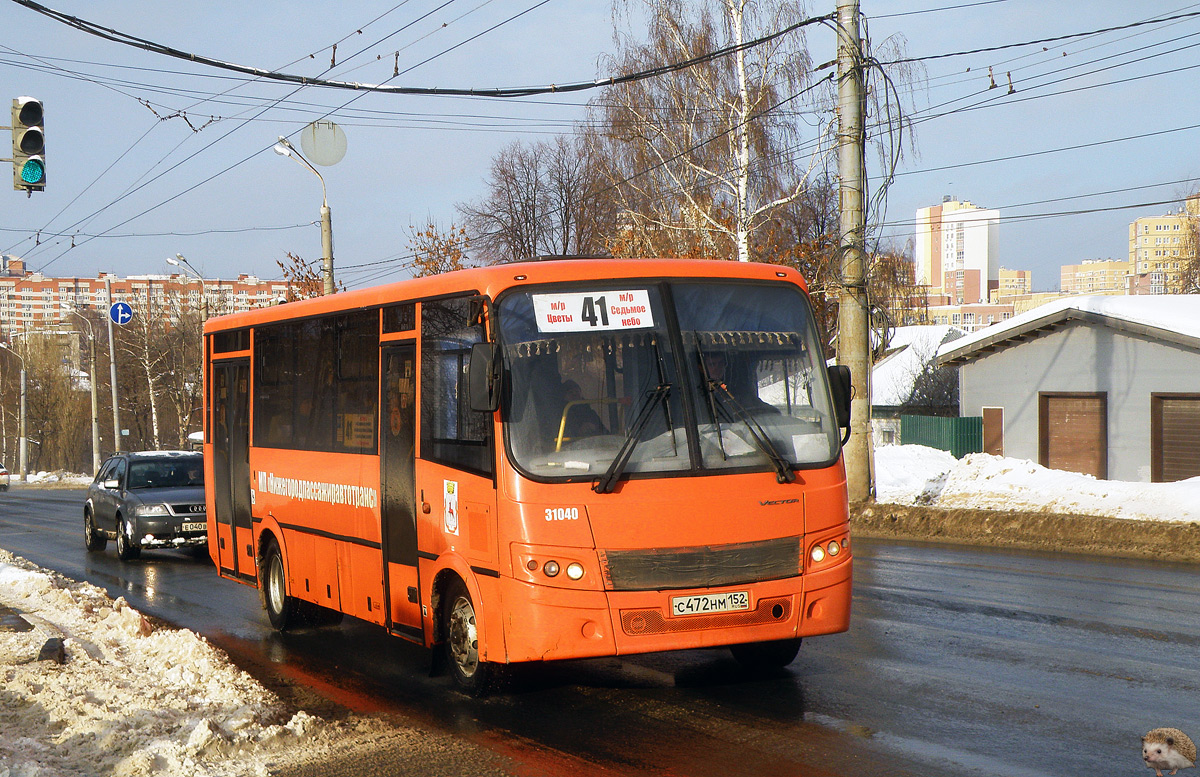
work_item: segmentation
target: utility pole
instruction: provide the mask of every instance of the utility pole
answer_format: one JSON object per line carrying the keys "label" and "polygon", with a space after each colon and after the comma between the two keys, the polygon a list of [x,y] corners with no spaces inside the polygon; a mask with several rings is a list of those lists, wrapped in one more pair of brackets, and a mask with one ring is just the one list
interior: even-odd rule
{"label": "utility pole", "polygon": [[[119,412],[114,332],[113,327],[112,315],[107,316],[107,327],[110,349],[110,376],[114,438],[114,452],[122,452],[122,445]],[[105,278],[105,284],[109,308],[111,310],[113,300],[110,278]]]}
{"label": "utility pole", "polygon": [[864,194],[865,190],[864,93],[858,0],[838,0],[838,146],[839,202],[842,266],[842,289],[839,307],[838,343],[838,363],[850,367],[853,389],[851,435],[844,452],[850,502],[864,502],[872,497],[870,406],[869,306],[866,286],[865,223]]}

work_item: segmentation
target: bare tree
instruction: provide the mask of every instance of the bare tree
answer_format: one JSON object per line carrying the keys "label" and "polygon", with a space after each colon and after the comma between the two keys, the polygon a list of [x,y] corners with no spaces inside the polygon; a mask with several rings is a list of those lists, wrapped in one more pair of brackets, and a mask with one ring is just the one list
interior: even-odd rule
{"label": "bare tree", "polygon": [[[637,251],[644,246],[673,245],[708,256],[746,261],[753,257],[753,237],[780,208],[803,197],[810,170],[821,169],[830,124],[805,133],[800,115],[812,102],[804,97],[811,71],[802,30],[760,45],[656,77],[615,87],[592,104],[606,130],[604,147],[615,163],[611,170],[624,228],[633,234],[627,242]],[[612,65],[618,72],[629,73],[694,58],[786,27],[804,18],[801,5],[791,0],[617,0],[618,15],[629,10],[643,13],[651,22],[646,42],[618,35],[618,52]]]}
{"label": "bare tree", "polygon": [[545,254],[592,254],[602,252],[611,221],[611,200],[604,195],[600,162],[590,144],[584,138],[559,136],[552,141],[515,142],[501,150],[493,160],[485,185],[487,194],[477,202],[460,203],[457,207],[471,236],[482,264],[489,264],[522,260]]}

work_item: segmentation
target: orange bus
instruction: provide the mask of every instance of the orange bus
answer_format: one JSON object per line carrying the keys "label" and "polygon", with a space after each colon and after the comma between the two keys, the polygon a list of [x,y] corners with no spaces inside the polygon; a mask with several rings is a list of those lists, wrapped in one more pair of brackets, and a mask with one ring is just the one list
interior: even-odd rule
{"label": "orange bus", "polygon": [[795,270],[772,265],[714,261],[564,259],[476,268],[214,318],[205,324],[205,437],[209,549],[221,576],[259,588],[272,626],[284,630],[326,610],[377,623],[394,635],[432,647],[464,690],[481,692],[514,663],[724,646],[748,666],[783,666],[795,659],[802,637],[847,630],[852,595],[842,428],[849,427],[849,372],[826,366],[804,282]]}

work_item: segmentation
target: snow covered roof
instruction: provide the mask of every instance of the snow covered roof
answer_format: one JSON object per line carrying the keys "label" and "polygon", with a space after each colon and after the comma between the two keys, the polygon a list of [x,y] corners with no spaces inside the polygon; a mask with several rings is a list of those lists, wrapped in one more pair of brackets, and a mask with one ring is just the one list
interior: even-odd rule
{"label": "snow covered roof", "polygon": [[894,330],[887,355],[873,366],[871,376],[872,406],[899,406],[909,399],[915,382],[926,366],[936,358],[942,345],[965,335],[964,331],[956,327],[945,325],[900,326]]}
{"label": "snow covered roof", "polygon": [[1094,296],[1066,297],[1030,310],[1003,323],[981,329],[943,349],[938,362],[943,365],[965,362],[991,351],[1013,346],[1025,340],[1046,335],[1075,321],[1103,325],[1111,328],[1182,345],[1200,351],[1200,295],[1153,295],[1149,296]]}

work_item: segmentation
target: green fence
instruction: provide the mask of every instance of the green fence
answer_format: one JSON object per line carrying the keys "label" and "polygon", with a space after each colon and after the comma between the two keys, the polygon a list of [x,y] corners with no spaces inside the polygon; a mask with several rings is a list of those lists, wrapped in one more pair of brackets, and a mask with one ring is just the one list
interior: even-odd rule
{"label": "green fence", "polygon": [[900,415],[900,444],[915,444],[945,450],[958,458],[970,453],[983,452],[983,417],[943,417]]}

